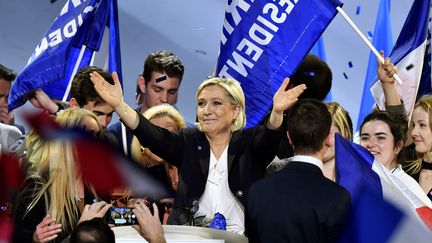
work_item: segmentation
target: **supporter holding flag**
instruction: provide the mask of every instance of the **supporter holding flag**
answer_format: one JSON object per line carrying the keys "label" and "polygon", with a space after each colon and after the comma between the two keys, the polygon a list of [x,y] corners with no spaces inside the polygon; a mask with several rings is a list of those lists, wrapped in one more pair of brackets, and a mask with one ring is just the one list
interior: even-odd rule
{"label": "supporter holding flag", "polygon": [[374,193],[383,197],[404,208],[407,212],[412,213],[416,212],[425,223],[432,229],[432,203],[426,196],[417,182],[402,170],[399,158],[399,153],[402,148],[407,137],[407,122],[403,115],[389,113],[385,111],[374,111],[366,117],[360,127],[360,145],[368,150],[367,151],[358,145],[347,142],[338,135],[336,135],[336,173],[338,182],[349,190],[355,201],[361,186],[367,185]]}
{"label": "supporter holding flag", "polygon": [[29,94],[40,88],[52,99],[67,101],[72,79],[80,68],[91,65],[91,60],[95,58],[95,52],[99,51],[106,26],[108,26],[110,34],[109,59],[109,67],[103,67],[111,71],[117,71],[121,76],[120,48],[118,27],[117,4],[117,0],[102,0],[72,1],[68,0],[65,4],[56,19],[36,47],[23,71],[19,74],[11,89],[8,103],[10,111],[26,103]]}
{"label": "supporter holding flag", "polygon": [[[430,10],[431,0],[415,0],[412,6],[402,29],[390,55],[390,59],[394,62],[398,70],[398,74],[403,82],[402,84],[396,83],[397,89],[404,103],[407,113],[410,118],[416,100],[423,95],[431,92],[431,59],[430,42],[431,38],[430,29]],[[384,107],[384,95],[381,87],[381,83],[378,81],[374,83],[371,89],[376,103],[382,108]]]}
{"label": "supporter holding flag", "polygon": [[274,1],[267,0],[250,3],[243,1],[227,1],[226,11],[221,40],[219,57],[217,63],[216,76],[232,78],[240,82],[245,92],[247,107],[246,113],[248,120],[246,127],[257,125],[268,112],[271,106],[273,95],[280,86],[285,77],[291,76],[297,67],[329,24],[336,14],[336,7],[342,4],[336,0],[286,1]]}

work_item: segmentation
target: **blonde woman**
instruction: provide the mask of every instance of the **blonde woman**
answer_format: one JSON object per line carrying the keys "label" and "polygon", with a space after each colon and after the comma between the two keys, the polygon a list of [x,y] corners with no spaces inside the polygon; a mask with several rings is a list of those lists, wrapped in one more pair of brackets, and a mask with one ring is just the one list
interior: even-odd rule
{"label": "blonde woman", "polygon": [[[171,188],[176,191],[178,184],[178,171],[176,167],[167,163],[162,159],[153,153],[148,148],[144,148],[139,142],[138,140],[134,135],[132,142],[131,154],[133,159],[144,167],[150,167],[150,171],[154,172],[160,177],[169,179],[163,183],[168,183]],[[180,130],[186,127],[184,119],[178,111],[172,106],[168,104],[161,104],[150,108],[143,113],[144,118],[145,117],[153,124],[166,129],[172,133],[179,134]]]}
{"label": "blonde woman", "polygon": [[[244,205],[247,199],[247,192],[251,184],[264,176],[266,167],[274,157],[283,133],[280,128],[283,118],[283,112],[294,104],[301,93],[306,89],[305,85],[300,85],[288,90],[289,78],[285,79],[273,98],[273,108],[270,116],[265,125],[242,130],[246,124],[245,101],[243,90],[237,81],[227,78],[210,78],[201,83],[196,93],[196,111],[199,124],[196,128],[184,128],[178,135],[154,125],[122,101],[123,93],[116,73],[112,74],[116,84],[109,86],[99,74],[94,73],[90,76],[96,90],[105,101],[112,106],[125,125],[130,128],[142,145],[146,147],[166,161],[178,167],[180,175],[179,185],[174,204],[168,223],[173,224],[184,224],[190,222],[192,217],[201,216],[210,219],[218,212],[224,215],[226,219],[226,230],[240,234],[244,234]],[[188,208],[198,203],[200,209],[193,216]]]}
{"label": "blonde woman", "polygon": [[336,182],[335,159],[335,153],[334,134],[339,133],[340,135],[348,140],[352,141],[353,137],[352,126],[352,122],[350,117],[348,113],[342,106],[335,102],[326,103],[327,108],[331,115],[332,119],[332,123],[330,131],[333,134],[330,145],[324,155],[323,160],[323,172],[324,176],[331,180]]}
{"label": "blonde woman", "polygon": [[[103,202],[92,204],[95,197],[92,192],[88,190],[78,172],[75,161],[74,148],[71,141],[63,139],[50,140],[44,144],[41,159],[32,173],[28,176],[23,190],[18,197],[14,207],[14,217],[15,225],[14,242],[45,242],[53,240],[56,242],[60,242],[70,234],[75,226],[81,220],[85,220],[97,216],[103,216],[110,206]],[[96,116],[89,111],[81,109],[67,109],[57,116],[56,121],[62,128],[82,127],[91,130],[101,129]]]}

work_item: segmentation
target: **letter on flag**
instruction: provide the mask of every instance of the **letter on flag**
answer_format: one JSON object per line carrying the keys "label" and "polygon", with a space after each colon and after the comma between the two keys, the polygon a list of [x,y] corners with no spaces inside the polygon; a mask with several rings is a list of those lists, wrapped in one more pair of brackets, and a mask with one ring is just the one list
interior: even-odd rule
{"label": "letter on flag", "polygon": [[49,97],[53,99],[62,99],[66,95],[66,99],[69,92],[66,92],[69,82],[76,72],[82,67],[91,65],[91,61],[95,52],[99,51],[106,26],[110,30],[109,72],[117,71],[121,75],[120,48],[118,28],[117,0],[100,0],[74,1],[68,0],[63,7],[51,26],[36,47],[26,66],[18,76],[11,89],[8,103],[10,111],[22,105],[26,102],[26,96],[37,89],[42,88]]}
{"label": "letter on flag", "polygon": [[232,78],[240,82],[246,97],[246,105],[247,127],[258,124],[267,113],[272,104],[272,96],[280,86],[283,80],[294,72],[301,61],[309,51],[335,16],[337,12],[336,7],[342,5],[338,0],[322,0],[272,1],[268,0],[258,1],[234,0],[227,2],[226,11],[216,71],[217,76]]}
{"label": "letter on flag", "polygon": [[[430,0],[415,0],[413,4],[395,45],[390,55],[391,61],[395,64],[398,69],[398,74],[403,82],[401,85],[397,83],[397,88],[405,106],[406,110],[410,115],[417,98],[423,95],[431,92],[431,55],[430,42],[431,38],[430,27]],[[375,101],[381,109],[384,109],[384,96],[380,82],[376,81],[371,88]]]}

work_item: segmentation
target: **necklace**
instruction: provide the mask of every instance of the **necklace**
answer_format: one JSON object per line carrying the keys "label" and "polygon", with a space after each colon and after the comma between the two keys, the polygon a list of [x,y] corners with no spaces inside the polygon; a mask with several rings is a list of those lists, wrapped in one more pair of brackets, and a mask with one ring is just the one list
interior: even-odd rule
{"label": "necklace", "polygon": [[432,163],[427,163],[429,162],[422,161],[422,167],[420,168],[428,170],[432,170]]}

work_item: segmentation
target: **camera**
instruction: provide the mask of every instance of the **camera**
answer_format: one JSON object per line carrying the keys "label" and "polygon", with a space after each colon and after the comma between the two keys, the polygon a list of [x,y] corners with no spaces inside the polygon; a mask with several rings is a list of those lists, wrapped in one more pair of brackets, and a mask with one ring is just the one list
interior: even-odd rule
{"label": "camera", "polygon": [[113,224],[117,226],[131,225],[138,224],[138,222],[136,218],[136,215],[132,212],[132,208],[124,207],[113,207],[108,210],[108,211],[105,217],[107,223],[109,224]]}

